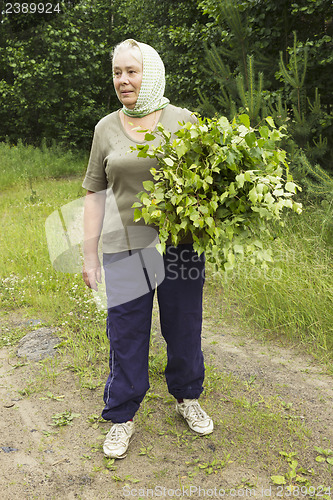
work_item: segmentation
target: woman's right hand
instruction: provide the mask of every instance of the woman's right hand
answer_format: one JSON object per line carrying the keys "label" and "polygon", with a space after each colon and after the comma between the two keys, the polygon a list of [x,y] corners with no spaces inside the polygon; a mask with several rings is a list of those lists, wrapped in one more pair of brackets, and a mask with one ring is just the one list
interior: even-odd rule
{"label": "woman's right hand", "polygon": [[86,285],[90,288],[97,291],[98,287],[97,283],[101,283],[101,267],[99,258],[98,254],[87,257],[85,257],[84,262],[82,273],[83,279]]}

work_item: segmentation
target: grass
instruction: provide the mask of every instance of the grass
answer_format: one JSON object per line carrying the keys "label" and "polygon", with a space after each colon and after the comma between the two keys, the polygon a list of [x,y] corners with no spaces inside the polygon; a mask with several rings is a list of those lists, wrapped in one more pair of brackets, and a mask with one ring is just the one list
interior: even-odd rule
{"label": "grass", "polygon": [[28,184],[31,190],[30,196],[37,196],[32,187],[33,182],[41,179],[67,177],[73,175],[77,175],[80,171],[83,175],[87,162],[87,155],[73,152],[69,150],[65,150],[56,145],[49,147],[44,143],[40,149],[32,146],[25,146],[20,140],[17,145],[12,145],[8,142],[0,142],[0,156],[1,160],[0,177],[0,183],[2,190],[15,186],[23,184]]}
{"label": "grass", "polygon": [[332,372],[333,344],[333,263],[332,259],[333,227],[332,208],[315,206],[310,203],[305,203],[303,214],[299,216],[289,216],[285,223],[285,227],[277,229],[276,238],[272,243],[274,262],[264,269],[248,262],[241,263],[230,276],[215,276],[207,283],[211,293],[218,297],[223,295],[224,314],[237,317],[237,321],[254,334],[300,346],[320,360],[327,363]]}
{"label": "grass", "polygon": [[[63,357],[39,363],[35,378],[26,379],[25,397],[37,391],[57,391],[56,380],[73,372],[80,387],[85,390],[99,388],[104,384],[107,367],[108,342],[105,333],[105,311],[98,311],[90,292],[84,285],[81,275],[56,272],[50,264],[45,233],[45,220],[55,209],[84,195],[81,185],[83,175],[81,163],[68,155],[69,165],[59,160],[56,152],[0,144],[1,168],[0,180],[7,189],[0,196],[1,231],[0,236],[0,291],[2,332],[0,346],[14,345],[25,332],[24,328],[6,329],[6,318],[15,313],[22,318],[39,318],[44,323],[60,327]],[[289,217],[284,228],[277,231],[277,237],[273,244],[276,257],[275,264],[266,270],[244,263],[228,278],[213,275],[208,269],[205,291],[205,315],[220,325],[235,317],[240,324],[258,334],[299,345],[322,361],[331,362],[333,350],[332,266],[332,229],[330,223],[331,207],[320,207],[307,204],[301,217]],[[151,343],[150,370],[152,389],[147,395],[137,416],[138,424],[147,435],[140,452],[143,460],[156,461],[156,474],[168,470],[167,460],[162,469],[159,464],[167,450],[176,447],[189,458],[184,466],[189,482],[194,477],[214,474],[234,462],[256,468],[258,460],[271,475],[278,475],[283,467],[288,471],[288,465],[279,452],[288,453],[297,452],[305,462],[311,463],[310,436],[300,419],[277,397],[262,398],[252,381],[243,382],[229,374],[217,372],[211,364],[207,366],[203,405],[208,412],[219,416],[216,433],[202,441],[189,433],[180,418],[175,424],[173,401],[166,391],[164,377],[165,353],[153,334]],[[25,166],[20,175],[12,176],[7,165],[15,165],[20,158],[26,158]],[[53,172],[40,169],[50,158],[57,166]],[[154,418],[155,412],[164,415],[164,420]],[[106,425],[94,420],[102,430]],[[72,175],[70,182],[62,176]]]}

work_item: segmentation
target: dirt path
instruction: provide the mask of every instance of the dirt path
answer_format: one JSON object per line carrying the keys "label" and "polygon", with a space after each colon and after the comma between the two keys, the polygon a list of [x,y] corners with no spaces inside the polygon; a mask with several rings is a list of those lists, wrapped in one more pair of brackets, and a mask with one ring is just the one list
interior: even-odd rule
{"label": "dirt path", "polygon": [[[237,406],[235,394],[232,402],[225,389],[233,386],[232,380],[239,381],[238,393],[240,398],[245,395],[248,401],[265,401],[263,408],[278,401],[286,410],[285,426],[294,419],[309,430],[302,458],[305,469],[316,466],[315,475],[326,487],[333,486],[332,467],[315,463],[313,446],[333,447],[333,379],[324,374],[319,365],[292,350],[221,329],[217,329],[206,322],[204,326],[203,345],[207,364],[215,367],[211,397],[203,398],[203,404],[214,416],[216,430],[211,437],[195,438],[174,411],[174,406],[167,394],[161,377],[152,380],[150,392],[136,418],[136,432],[127,458],[113,464],[104,460],[100,449],[104,434],[109,429],[106,423],[92,423],[93,415],[100,414],[103,386],[93,390],[80,388],[75,376],[62,368],[66,365],[61,361],[49,365],[37,363],[18,366],[12,349],[0,349],[0,452],[1,472],[0,483],[2,499],[75,499],[94,500],[134,498],[233,498],[237,497],[276,498],[284,497],[286,491],[272,488],[271,475],[278,471],[265,468],[260,457],[256,457],[256,444],[244,442],[243,447],[237,446],[231,456],[225,454],[240,429],[233,428],[228,419]],[[52,416],[66,410],[79,415],[73,418],[72,425],[52,427]],[[19,393],[37,378],[44,369],[44,383],[30,395]],[[230,373],[233,378],[219,390],[219,373],[223,381]],[[198,463],[213,466],[210,474],[207,468],[198,469]],[[238,411],[245,414],[247,409],[243,400]],[[288,442],[288,451],[293,451],[297,438],[294,443]],[[281,449],[286,449],[286,443],[281,443]],[[271,438],[268,434],[267,441],[268,448]]]}

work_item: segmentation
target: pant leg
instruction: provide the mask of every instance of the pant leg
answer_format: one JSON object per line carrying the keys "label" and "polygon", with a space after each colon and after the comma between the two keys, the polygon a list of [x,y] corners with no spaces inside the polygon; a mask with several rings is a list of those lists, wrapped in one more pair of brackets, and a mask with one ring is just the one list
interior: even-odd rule
{"label": "pant leg", "polygon": [[[133,418],[149,387],[148,369],[149,345],[154,290],[151,290],[137,298],[108,308],[107,327],[107,333],[110,343],[110,372],[104,390],[104,397],[105,407],[102,412],[102,417],[115,423],[121,423]],[[112,298],[116,297],[117,282],[119,278],[115,281],[115,277],[119,270],[111,266],[104,265],[107,286],[112,288]],[[121,281],[126,280],[126,287],[130,284],[132,276],[122,274]]]}
{"label": "pant leg", "polygon": [[201,348],[202,313],[202,299],[204,280],[204,255],[198,256],[191,245],[180,245],[176,247],[168,247],[165,257],[165,279],[157,288],[160,313],[160,317],[162,334],[166,341],[168,358],[165,374],[169,392],[176,398],[198,398],[203,390],[204,370],[204,360]]}

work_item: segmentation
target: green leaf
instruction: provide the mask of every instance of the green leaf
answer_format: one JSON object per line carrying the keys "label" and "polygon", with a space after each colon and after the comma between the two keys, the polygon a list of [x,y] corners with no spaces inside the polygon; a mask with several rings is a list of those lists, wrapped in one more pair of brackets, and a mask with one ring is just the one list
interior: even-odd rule
{"label": "green leaf", "polygon": [[254,204],[256,204],[258,197],[258,195],[255,187],[253,187],[249,193],[249,195],[248,196],[250,201]]}
{"label": "green leaf", "polygon": [[156,243],[156,248],[158,252],[162,255],[164,254],[162,253],[165,253],[166,246],[165,243],[158,243],[157,245]]}
{"label": "green leaf", "polygon": [[175,149],[178,157],[179,158],[183,157],[188,150],[188,149],[185,143],[183,141],[179,143],[178,143]]}
{"label": "green leaf", "polygon": [[245,178],[244,173],[242,173],[236,176],[236,180],[238,187],[242,188],[244,184]]}
{"label": "green leaf", "polygon": [[205,220],[206,224],[210,227],[212,227],[214,225],[214,221],[212,217],[206,217]]}
{"label": "green leaf", "polygon": [[292,182],[287,182],[285,185],[285,189],[290,192],[292,193],[296,193],[296,184]]}
{"label": "green leaf", "polygon": [[134,211],[134,222],[135,222],[139,221],[142,217],[142,213],[141,212],[137,207]]}
{"label": "green leaf", "polygon": [[164,163],[170,167],[172,167],[174,165],[174,161],[170,158],[164,158]]}
{"label": "green leaf", "polygon": [[252,148],[255,144],[257,140],[256,135],[254,132],[251,132],[247,134],[246,133],[245,140],[248,146]]}
{"label": "green leaf", "polygon": [[147,158],[145,157],[147,157],[147,153],[149,149],[149,145],[146,145],[142,147],[142,145],[140,145],[141,147],[137,149],[140,149],[138,154],[136,155],[139,157]]}
{"label": "green leaf", "polygon": [[271,478],[272,482],[276,485],[282,485],[286,484],[286,480],[284,476],[271,476]]}
{"label": "green leaf", "polygon": [[244,249],[243,245],[241,245],[237,244],[239,245],[234,245],[234,252],[240,254],[244,254]]}
{"label": "green leaf", "polygon": [[329,464],[332,465],[333,465],[333,457],[329,457],[326,459]]}
{"label": "green leaf", "polygon": [[143,186],[146,191],[153,191],[153,190],[155,186],[154,182],[149,180],[143,182]]}
{"label": "green leaf", "polygon": [[267,116],[269,117],[266,117],[266,120],[271,127],[274,128],[275,128],[275,126],[273,118],[271,116]]}
{"label": "green leaf", "polygon": [[266,126],[262,126],[259,128],[259,132],[261,136],[262,137],[266,139],[268,139],[269,135],[269,128]]}
{"label": "green leaf", "polygon": [[218,120],[218,124],[224,129],[226,129],[230,127],[230,123],[226,117],[224,116],[223,116]]}
{"label": "green leaf", "polygon": [[245,125],[246,128],[250,128],[250,119],[248,115],[246,114],[242,114],[238,116],[240,122],[244,125]]}
{"label": "green leaf", "polygon": [[152,134],[148,132],[149,133],[146,133],[144,137],[145,141],[151,141],[155,139],[155,136]]}

